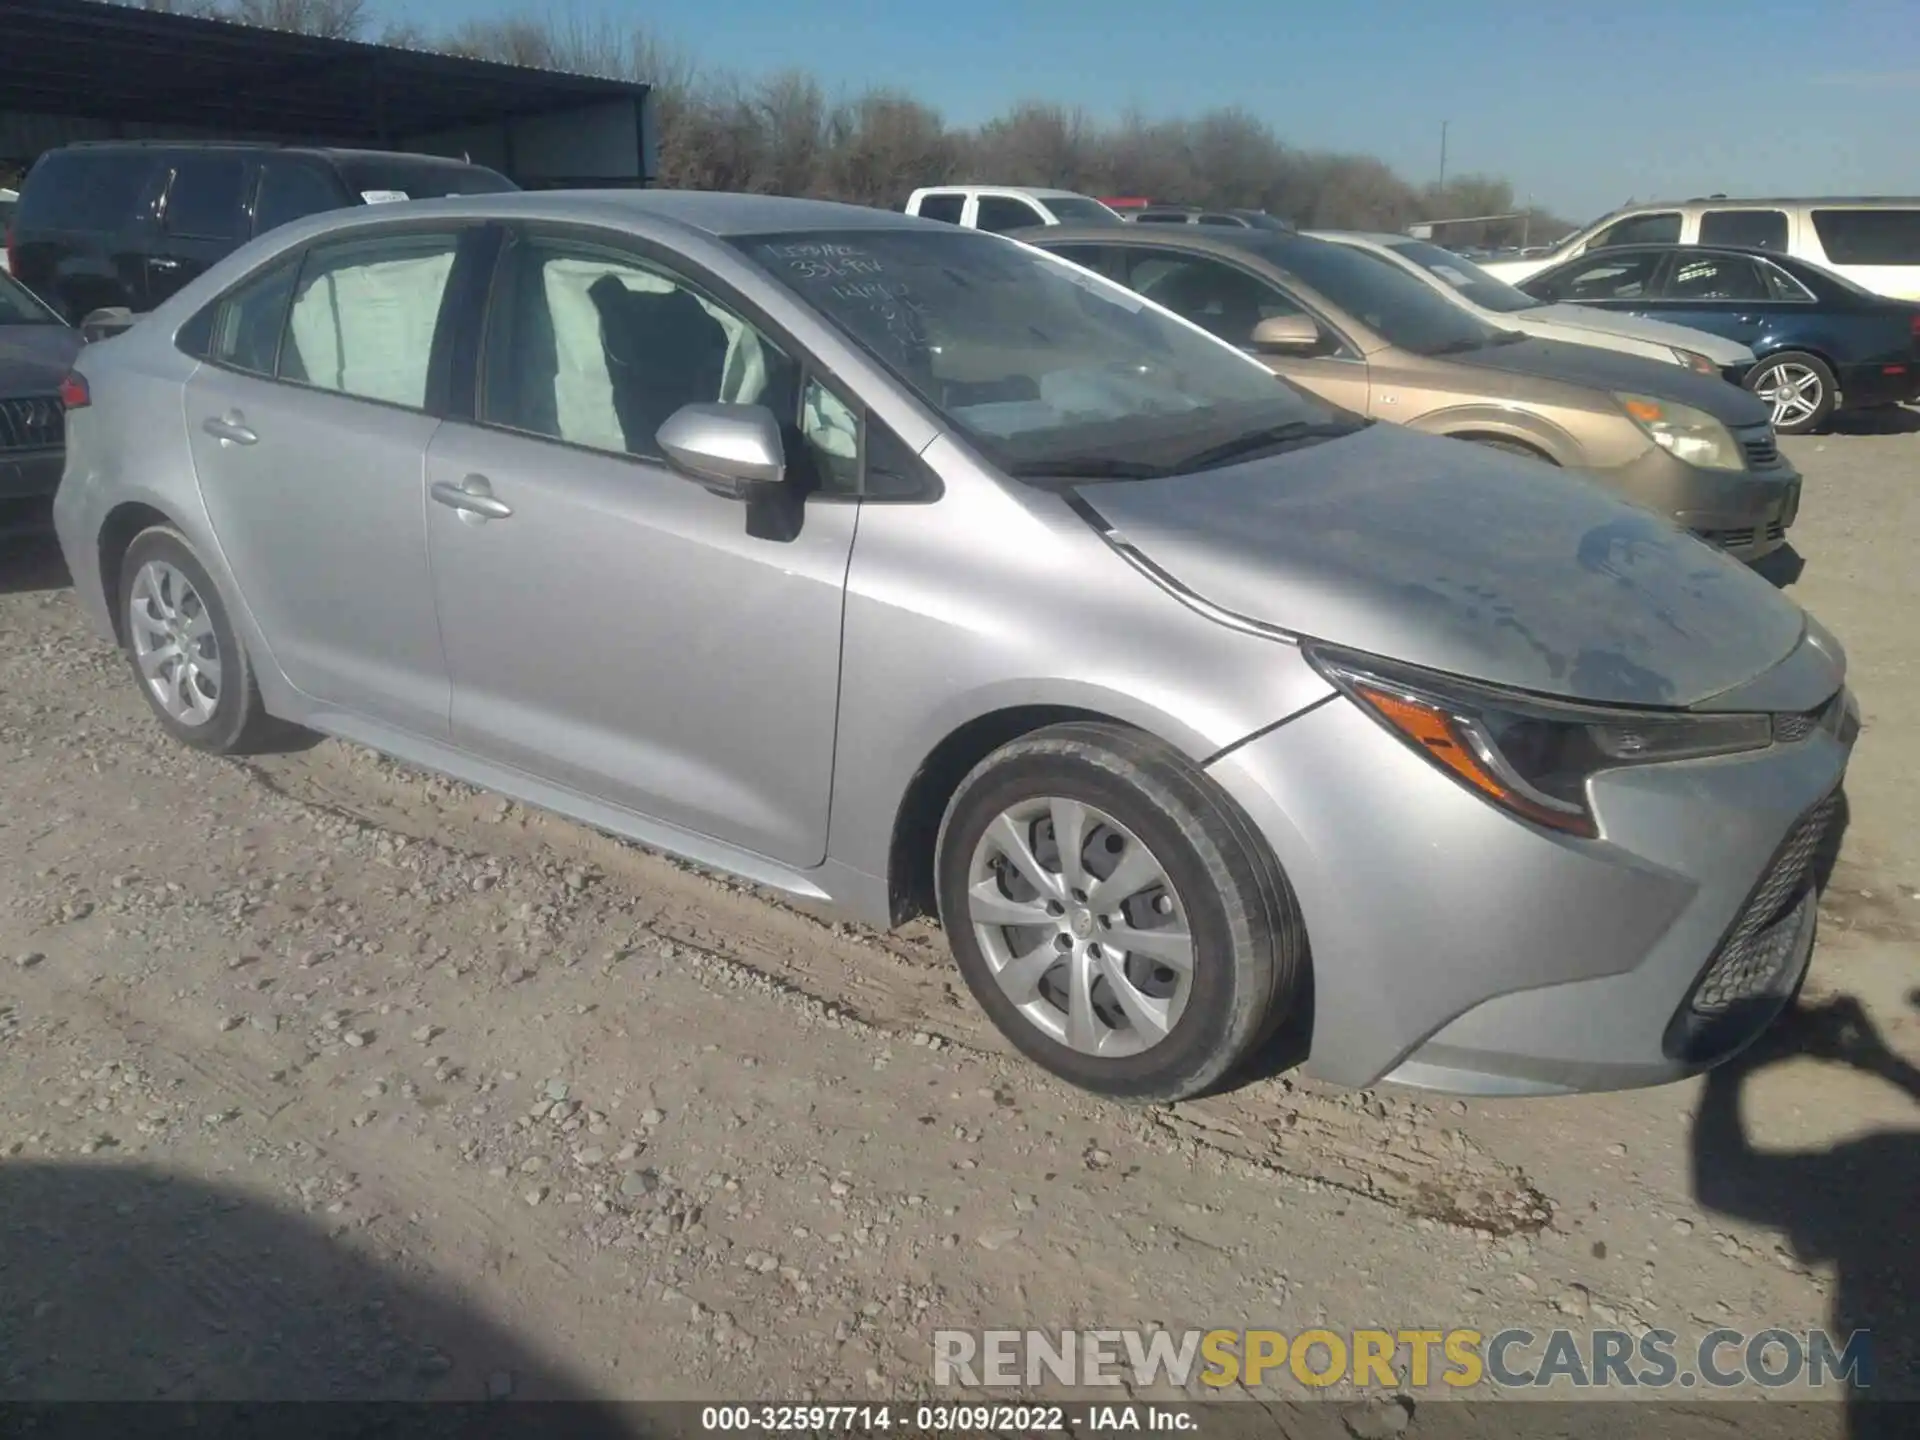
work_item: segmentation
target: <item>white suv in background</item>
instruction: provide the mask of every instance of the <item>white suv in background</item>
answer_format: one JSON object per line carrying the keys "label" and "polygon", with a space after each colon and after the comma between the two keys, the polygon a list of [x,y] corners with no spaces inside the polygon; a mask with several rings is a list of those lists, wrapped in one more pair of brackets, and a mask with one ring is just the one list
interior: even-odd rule
{"label": "white suv in background", "polygon": [[1092,197],[1064,190],[1032,187],[966,185],[916,188],[904,206],[907,214],[1001,234],[1035,226],[1125,224],[1120,214]]}
{"label": "white suv in background", "polygon": [[1576,232],[1542,255],[1485,264],[1485,271],[1511,284],[1592,250],[1623,245],[1673,243],[1743,246],[1776,251],[1823,266],[1872,291],[1897,298],[1920,299],[1920,197],[1739,199],[1716,196],[1682,202],[1649,202],[1617,210]]}

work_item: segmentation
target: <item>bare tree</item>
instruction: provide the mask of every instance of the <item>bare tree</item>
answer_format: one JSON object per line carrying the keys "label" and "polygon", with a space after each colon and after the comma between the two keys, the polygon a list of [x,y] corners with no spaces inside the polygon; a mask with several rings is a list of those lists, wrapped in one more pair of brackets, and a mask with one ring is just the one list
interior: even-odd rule
{"label": "bare tree", "polygon": [[222,17],[251,25],[319,37],[338,39],[355,39],[360,37],[367,21],[366,0],[231,0],[220,11]]}

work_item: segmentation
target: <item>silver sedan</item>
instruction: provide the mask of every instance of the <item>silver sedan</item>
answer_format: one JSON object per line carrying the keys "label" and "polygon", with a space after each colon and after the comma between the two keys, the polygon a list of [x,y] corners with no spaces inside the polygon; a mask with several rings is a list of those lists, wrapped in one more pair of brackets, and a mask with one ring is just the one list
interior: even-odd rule
{"label": "silver sedan", "polygon": [[512,194],[344,211],[289,225],[235,253],[126,334],[86,349],[66,384],[70,443],[55,518],[80,597],[173,738],[221,754],[274,744],[294,726],[342,737],[885,926],[933,910],[976,999],[1023,1052],[1076,1085],[1161,1101],[1217,1086],[1271,1035],[1325,1079],[1512,1094],[1655,1083],[1712,1065],[1752,1039],[1786,1001],[1810,961],[1816,874],[1857,723],[1837,642],[1769,584],[1652,515],[1537,463],[1364,420],[1277,381],[1255,360],[1129,291],[1015,241],[880,211],[766,197],[659,193]]}

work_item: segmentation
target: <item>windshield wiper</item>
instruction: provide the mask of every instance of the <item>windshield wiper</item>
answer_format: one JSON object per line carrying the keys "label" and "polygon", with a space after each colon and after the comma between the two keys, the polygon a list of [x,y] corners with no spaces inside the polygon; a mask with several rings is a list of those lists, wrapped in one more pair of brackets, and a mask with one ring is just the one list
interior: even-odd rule
{"label": "windshield wiper", "polygon": [[1006,467],[1008,474],[1016,478],[1095,479],[1148,479],[1161,478],[1173,472],[1166,467],[1108,456],[1092,455],[1017,462]]}
{"label": "windshield wiper", "polygon": [[1183,459],[1177,468],[1182,472],[1213,468],[1259,452],[1298,442],[1338,438],[1352,433],[1370,423],[1291,421],[1247,433],[1200,451]]}

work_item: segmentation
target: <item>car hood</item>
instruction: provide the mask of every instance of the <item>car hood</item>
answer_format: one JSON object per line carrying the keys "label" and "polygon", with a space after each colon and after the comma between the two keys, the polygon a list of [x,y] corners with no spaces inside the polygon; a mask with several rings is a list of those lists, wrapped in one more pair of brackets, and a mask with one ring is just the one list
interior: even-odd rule
{"label": "car hood", "polygon": [[84,343],[78,332],[64,325],[44,324],[0,324],[0,397],[28,395],[48,395],[56,392]]}
{"label": "car hood", "polygon": [[1732,428],[1769,424],[1772,409],[1752,394],[1717,377],[1698,374],[1682,366],[1583,344],[1531,338],[1445,357],[1465,365],[1520,375],[1531,375],[1607,392],[1630,392],[1687,405],[1703,411]]}
{"label": "car hood", "polygon": [[1752,679],[1781,662],[1800,644],[1806,621],[1799,607],[1745,566],[1578,475],[1464,442],[1422,435],[1381,422],[1349,436],[1231,467],[1162,479],[1081,484],[1074,492],[1123,546],[1209,605],[1286,632],[1489,683],[1594,703],[1664,707],[1690,706]]}
{"label": "car hood", "polygon": [[1558,328],[1585,333],[1621,336],[1702,353],[1721,367],[1751,363],[1754,357],[1749,347],[1719,335],[1679,325],[1572,304],[1558,303],[1527,309],[1514,318],[1548,322]]}

